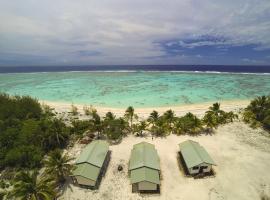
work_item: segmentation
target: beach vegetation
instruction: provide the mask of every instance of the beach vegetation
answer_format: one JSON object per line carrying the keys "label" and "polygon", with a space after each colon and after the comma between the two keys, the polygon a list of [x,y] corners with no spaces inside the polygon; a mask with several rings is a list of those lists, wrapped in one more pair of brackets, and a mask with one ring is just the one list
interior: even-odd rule
{"label": "beach vegetation", "polygon": [[170,134],[173,130],[173,124],[176,118],[175,119],[175,115],[174,110],[173,112],[170,108],[170,110],[168,110],[161,116],[165,129],[164,131],[169,133],[167,134]]}
{"label": "beach vegetation", "polygon": [[6,167],[25,168],[33,169],[31,168],[41,167],[41,160],[46,153],[56,148],[64,148],[68,142],[70,132],[69,131],[69,127],[67,127],[61,118],[57,118],[47,106],[43,111],[44,106],[42,107],[37,100],[27,96],[18,97],[20,96],[13,97],[6,94],[0,94],[0,150],[1,148],[0,157],[0,169],[5,169]]}
{"label": "beach vegetation", "polygon": [[75,135],[81,137],[82,137],[85,132],[92,130],[92,121],[88,120],[83,120],[73,119],[71,122],[72,127],[71,125],[70,130],[71,135]]}
{"label": "beach vegetation", "polygon": [[40,175],[39,177],[39,174],[37,170],[32,170],[34,171],[20,171],[16,176],[15,175],[13,188],[11,192],[11,199],[24,199],[29,200],[27,199],[36,200],[43,200],[54,199],[56,195],[55,186],[53,179],[51,179],[46,176]]}
{"label": "beach vegetation", "polygon": [[138,115],[136,114],[135,113],[134,108],[131,106],[129,106],[126,110],[124,115],[124,119],[128,122],[130,131],[133,132],[133,126],[134,120],[137,120],[138,119]]}
{"label": "beach vegetation", "polygon": [[176,118],[175,122],[174,133],[179,135],[182,134],[189,134],[193,135],[198,134],[202,131],[202,123],[200,119],[196,116],[190,112],[188,113],[182,117]]}
{"label": "beach vegetation", "polygon": [[105,135],[106,135],[108,139],[113,140],[118,140],[122,138],[122,137],[126,135],[127,122],[124,119],[124,118],[119,117],[121,118],[115,118],[108,120],[105,121],[104,126],[104,130],[103,130]]}
{"label": "beach vegetation", "polygon": [[73,103],[71,106],[71,112],[70,112],[73,116],[77,116],[79,114],[78,109]]}
{"label": "beach vegetation", "polygon": [[84,112],[86,116],[92,115],[91,114],[92,112],[97,110],[91,105],[92,106],[84,106],[83,109]]}
{"label": "beach vegetation", "polygon": [[98,139],[100,139],[103,133],[103,121],[99,114],[98,114],[96,110],[92,110],[92,112],[90,114],[91,118],[89,122],[91,123],[90,128],[91,132],[96,133],[97,133]]}
{"label": "beach vegetation", "polygon": [[249,105],[245,108],[242,114],[243,118],[243,121],[249,124],[253,128],[261,127],[266,129],[269,130],[270,130],[270,96],[260,96],[262,97],[258,97],[252,100]]}
{"label": "beach vegetation", "polygon": [[134,133],[135,134],[138,136],[143,136],[143,132],[147,130],[148,126],[147,122],[145,120],[141,120],[141,121],[138,122],[140,123],[134,124],[134,129],[133,127]]}
{"label": "beach vegetation", "polygon": [[49,175],[53,178],[54,178],[57,184],[63,184],[66,180],[69,175],[71,175],[71,174],[73,167],[70,163],[73,159],[74,158],[70,158],[66,153],[64,155],[63,152],[61,149],[55,149],[48,154],[47,158],[43,161],[44,163],[45,169],[45,173]]}

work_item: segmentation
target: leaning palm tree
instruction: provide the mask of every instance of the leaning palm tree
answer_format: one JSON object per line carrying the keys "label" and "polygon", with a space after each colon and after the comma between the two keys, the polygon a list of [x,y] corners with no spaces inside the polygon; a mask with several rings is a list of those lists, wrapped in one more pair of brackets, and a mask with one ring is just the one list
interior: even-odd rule
{"label": "leaning palm tree", "polygon": [[62,184],[66,181],[66,179],[71,173],[73,168],[70,162],[74,158],[70,158],[67,154],[63,154],[61,150],[59,149],[55,149],[54,151],[50,152],[47,158],[47,159],[44,160],[44,164],[46,168],[45,171],[45,173],[49,174],[56,178],[56,182]]}
{"label": "leaning palm tree", "polygon": [[27,171],[23,171],[17,174],[14,180],[15,184],[13,185],[13,189],[11,192],[11,196],[15,198],[15,199],[30,200],[50,200],[54,199],[56,195],[54,183],[52,180],[45,177],[44,176],[38,177],[38,171],[34,170],[36,171],[31,172]]}

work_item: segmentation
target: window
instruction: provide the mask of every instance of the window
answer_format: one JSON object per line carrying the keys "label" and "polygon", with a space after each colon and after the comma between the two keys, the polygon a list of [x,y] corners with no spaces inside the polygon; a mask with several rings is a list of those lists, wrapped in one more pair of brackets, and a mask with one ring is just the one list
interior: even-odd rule
{"label": "window", "polygon": [[207,166],[201,166],[201,169],[207,169],[209,167]]}
{"label": "window", "polygon": [[198,170],[199,168],[200,167],[197,166],[193,167],[193,170]]}

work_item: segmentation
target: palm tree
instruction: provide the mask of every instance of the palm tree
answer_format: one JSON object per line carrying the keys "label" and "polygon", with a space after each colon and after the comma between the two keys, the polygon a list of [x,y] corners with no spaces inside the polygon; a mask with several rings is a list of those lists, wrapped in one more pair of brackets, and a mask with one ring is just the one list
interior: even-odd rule
{"label": "palm tree", "polygon": [[111,112],[107,112],[104,118],[104,121],[110,121],[115,119],[117,117]]}
{"label": "palm tree", "polygon": [[61,150],[59,149],[55,149],[54,151],[50,152],[47,158],[44,162],[46,169],[45,168],[45,173],[49,174],[56,178],[58,180],[55,182],[62,184],[66,181],[66,177],[68,177],[71,173],[73,168],[71,164],[69,162],[74,159],[69,157],[67,154],[63,154]]}
{"label": "palm tree", "polygon": [[247,109],[251,111],[256,115],[256,119],[259,121],[262,121],[264,119],[267,112],[270,108],[270,97],[262,96],[260,97],[258,97],[252,101],[251,102]]}
{"label": "palm tree", "polygon": [[45,130],[45,134],[44,134],[42,143],[45,148],[45,149],[60,148],[64,147],[66,143],[69,136],[69,130],[66,126],[62,119],[54,118],[51,120],[47,120],[43,121],[43,125],[42,125]]}
{"label": "palm tree", "polygon": [[54,189],[54,184],[52,180],[45,177],[44,176],[38,177],[38,171],[34,170],[36,171],[31,172],[27,171],[22,171],[16,175],[15,180],[14,178],[15,184],[13,185],[12,196],[16,198],[14,199],[35,200],[53,200],[56,195],[56,193]]}
{"label": "palm tree", "polygon": [[209,110],[213,112],[216,116],[217,115],[220,113],[220,103],[217,102],[215,103],[211,106],[210,105]]}
{"label": "palm tree", "polygon": [[152,125],[156,123],[159,118],[159,116],[158,112],[154,110],[153,112],[152,110],[152,114],[151,112],[147,120],[151,125],[152,123]]}
{"label": "palm tree", "polygon": [[260,97],[255,98],[257,99],[252,100],[250,104],[248,106],[244,111],[243,116],[244,121],[248,123],[254,128],[261,126],[267,129],[270,129],[270,96],[266,97],[267,96],[262,96]]}
{"label": "palm tree", "polygon": [[233,122],[234,119],[238,119],[238,115],[231,111],[230,112],[226,112],[225,115],[226,120],[229,122]]}
{"label": "palm tree", "polygon": [[103,123],[101,118],[98,114],[96,110],[93,110],[90,115],[91,115],[92,119],[90,121],[92,125],[92,131],[97,132],[98,134],[98,139],[100,138],[104,128],[103,127]]}
{"label": "palm tree", "polygon": [[209,107],[209,109],[206,113],[206,115],[213,115],[211,116],[217,118],[215,119],[217,122],[217,124],[222,124],[226,123],[226,112],[224,112],[224,111],[220,109],[220,103],[214,103],[213,106]]}
{"label": "palm tree", "polygon": [[206,126],[206,130],[209,132],[213,131],[212,130],[217,128],[218,124],[216,117],[211,113],[206,113],[208,114],[205,114],[202,120],[203,124]]}
{"label": "palm tree", "polygon": [[144,132],[147,128],[147,124],[146,121],[142,120],[144,121],[141,121],[137,124],[135,125],[134,129],[134,133],[136,133],[138,135],[142,136],[143,130]]}
{"label": "palm tree", "polygon": [[129,121],[129,126],[132,132],[133,123],[134,119],[138,119],[138,116],[135,114],[134,109],[132,106],[129,106],[126,110],[124,116],[127,121],[128,123]]}
{"label": "palm tree", "polygon": [[170,134],[172,130],[172,126],[175,119],[175,115],[174,113],[171,109],[169,110],[168,110],[164,113],[162,117],[163,117],[164,121],[164,122],[168,127],[169,132]]}

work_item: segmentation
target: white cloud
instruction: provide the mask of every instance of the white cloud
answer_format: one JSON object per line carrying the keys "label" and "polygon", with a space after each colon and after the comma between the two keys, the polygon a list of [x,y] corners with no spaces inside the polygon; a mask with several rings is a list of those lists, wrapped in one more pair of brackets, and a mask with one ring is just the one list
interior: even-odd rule
{"label": "white cloud", "polygon": [[[160,47],[156,45],[153,41],[172,39],[181,39],[203,35],[219,35],[230,39],[229,44],[261,44],[260,49],[270,48],[270,24],[269,20],[270,14],[270,0],[229,0],[225,1],[207,0],[203,1],[197,0],[135,0],[91,0],[59,0],[55,1],[51,0],[42,1],[30,0],[14,0],[10,1],[0,0],[0,53],[11,54],[20,54],[42,55],[49,58],[49,64],[59,64],[63,63],[72,64],[152,64],[164,62],[186,63],[193,62],[197,58],[179,56],[170,60],[158,58],[165,54]],[[81,58],[71,52],[88,51],[101,52],[102,56],[92,56]],[[192,45],[206,45],[204,41]],[[146,57],[153,57],[152,61]]]}

